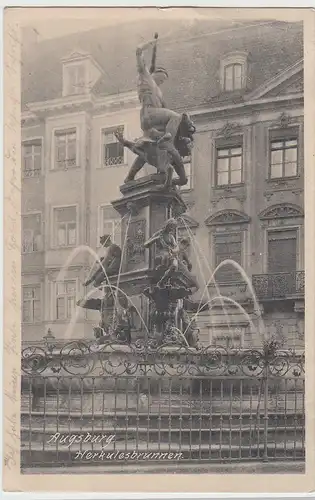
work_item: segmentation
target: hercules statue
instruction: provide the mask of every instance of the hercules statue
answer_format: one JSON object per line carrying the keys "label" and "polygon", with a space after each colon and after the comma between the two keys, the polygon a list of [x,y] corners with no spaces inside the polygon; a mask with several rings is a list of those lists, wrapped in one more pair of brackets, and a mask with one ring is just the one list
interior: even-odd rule
{"label": "hercules statue", "polygon": [[[168,77],[167,70],[155,66],[157,42],[158,35],[156,33],[154,40],[138,47],[136,52],[138,77],[138,94],[141,105],[140,118],[141,127],[144,136],[136,141],[127,141],[118,130],[116,134],[117,139],[137,155],[124,183],[134,180],[136,174],[148,163],[157,168],[159,172],[167,172],[170,178],[172,174],[171,164],[179,177],[171,182],[175,185],[184,185],[188,183],[182,157],[190,155],[195,128],[187,114],[179,114],[167,108],[162,95],[161,86]],[[148,47],[153,47],[152,65],[149,71],[145,61],[144,52]]]}

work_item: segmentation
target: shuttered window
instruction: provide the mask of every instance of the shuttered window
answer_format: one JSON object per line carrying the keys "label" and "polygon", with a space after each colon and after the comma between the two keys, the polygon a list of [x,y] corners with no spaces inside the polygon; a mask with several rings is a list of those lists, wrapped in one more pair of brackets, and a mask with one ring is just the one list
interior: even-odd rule
{"label": "shuttered window", "polygon": [[[214,237],[215,263],[215,267],[225,260],[228,259],[232,260],[241,265],[242,265],[242,236],[241,231],[237,233],[223,234],[216,234]],[[216,272],[215,279],[219,282],[224,283],[234,281],[240,281],[241,279],[240,274],[232,264],[226,264]]]}
{"label": "shuttered window", "polygon": [[268,232],[268,273],[293,272],[296,270],[297,251],[297,230],[286,230],[284,231],[274,231]]}

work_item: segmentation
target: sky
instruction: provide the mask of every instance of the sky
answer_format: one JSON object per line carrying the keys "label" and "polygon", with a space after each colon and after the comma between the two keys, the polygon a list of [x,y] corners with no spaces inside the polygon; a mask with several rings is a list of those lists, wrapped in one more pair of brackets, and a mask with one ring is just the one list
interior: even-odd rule
{"label": "sky", "polygon": [[[216,20],[240,20],[260,18],[262,20],[270,20],[270,9],[233,9],[189,7],[179,8],[172,7],[168,8],[164,7],[125,7],[121,8],[109,7],[98,8],[76,7],[43,7],[41,8],[31,7],[26,9],[21,9],[17,8],[20,18],[21,25],[35,28],[39,35],[39,40],[63,36],[71,33],[89,30],[95,28],[105,27],[114,24],[118,25],[129,21],[142,20],[144,21],[149,18],[153,18],[159,20],[174,18],[188,21],[194,23],[199,20],[211,19]],[[272,18],[277,18],[296,21],[297,13],[292,10],[281,9],[283,10],[274,9],[272,13]]]}
{"label": "sky", "polygon": [[[71,33],[89,30],[95,28],[105,27],[110,25],[124,23],[129,21],[145,19],[151,18],[160,19],[174,15],[178,19],[186,19],[193,22],[199,18],[202,19],[209,17],[208,13],[197,12],[196,9],[185,8],[181,9],[146,8],[102,9],[82,9],[76,16],[75,9],[60,9],[58,14],[55,9],[46,8],[47,15],[40,14],[38,10],[34,9],[35,15],[26,16],[22,23],[23,25],[35,28],[39,35],[40,39],[47,39],[66,35]],[[60,15],[61,11],[63,15],[61,19]],[[84,17],[81,15],[83,10]]]}

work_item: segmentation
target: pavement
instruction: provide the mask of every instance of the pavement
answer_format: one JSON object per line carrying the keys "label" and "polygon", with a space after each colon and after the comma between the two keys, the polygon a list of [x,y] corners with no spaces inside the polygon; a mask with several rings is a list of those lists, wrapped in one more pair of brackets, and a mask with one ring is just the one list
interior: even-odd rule
{"label": "pavement", "polygon": [[131,474],[135,473],[148,474],[223,474],[305,474],[305,462],[285,462],[271,461],[269,462],[259,462],[229,463],[225,464],[219,463],[189,463],[185,464],[181,463],[169,464],[166,467],[165,464],[140,465],[134,464],[109,466],[103,465],[93,465],[61,467],[44,467],[22,468],[20,473],[27,474],[101,474],[107,473],[110,474]]}

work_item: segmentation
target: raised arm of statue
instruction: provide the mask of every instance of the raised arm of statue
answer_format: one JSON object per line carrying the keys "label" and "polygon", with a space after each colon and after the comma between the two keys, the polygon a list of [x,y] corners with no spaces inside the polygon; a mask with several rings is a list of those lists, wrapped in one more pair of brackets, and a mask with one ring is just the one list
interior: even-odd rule
{"label": "raised arm of statue", "polygon": [[145,61],[144,52],[146,49],[152,46],[154,47],[154,54],[153,59],[155,59],[156,50],[157,36],[155,39],[137,47],[136,51],[137,65],[137,69],[139,74],[146,73],[150,74]]}

